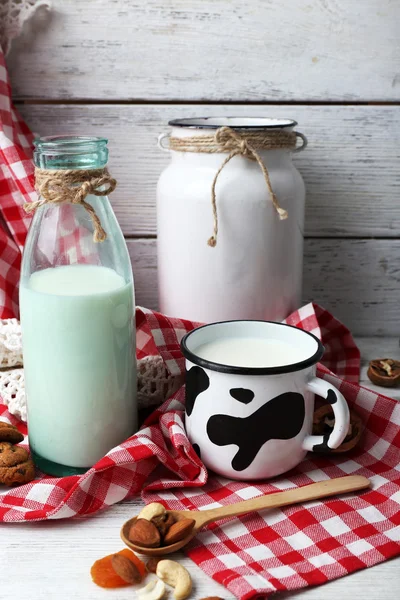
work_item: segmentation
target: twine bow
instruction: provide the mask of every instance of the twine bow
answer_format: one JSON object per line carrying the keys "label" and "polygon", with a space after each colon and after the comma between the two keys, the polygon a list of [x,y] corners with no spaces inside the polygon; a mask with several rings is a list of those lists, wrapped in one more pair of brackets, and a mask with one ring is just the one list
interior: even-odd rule
{"label": "twine bow", "polygon": [[[279,216],[280,221],[288,218],[288,212],[280,206],[278,200],[272,188],[268,171],[255,147],[256,144],[252,144],[248,135],[244,134],[243,136],[236,131],[228,127],[221,127],[215,134],[215,142],[219,147],[221,152],[229,152],[229,154],[225,159],[218,170],[213,180],[211,191],[211,199],[214,223],[213,234],[207,242],[209,246],[215,247],[217,243],[218,227],[218,216],[216,198],[216,183],[221,172],[230,160],[235,156],[240,155],[257,162],[261,169],[274,207]],[[265,135],[258,134],[259,142],[265,139]],[[253,139],[257,142],[257,138],[253,135]],[[287,141],[285,147],[287,147]]]}
{"label": "twine bow", "polygon": [[[102,242],[107,238],[107,234],[103,228],[94,208],[85,200],[88,195],[102,196],[106,196],[114,190],[117,184],[116,180],[111,177],[107,169],[73,170],[56,170],[35,168],[35,187],[40,199],[36,201],[24,204],[24,209],[27,213],[31,213],[44,204],[55,204],[68,203],[81,205],[89,214],[94,226],[94,231],[93,238],[94,242]],[[107,185],[106,189],[99,189]]]}

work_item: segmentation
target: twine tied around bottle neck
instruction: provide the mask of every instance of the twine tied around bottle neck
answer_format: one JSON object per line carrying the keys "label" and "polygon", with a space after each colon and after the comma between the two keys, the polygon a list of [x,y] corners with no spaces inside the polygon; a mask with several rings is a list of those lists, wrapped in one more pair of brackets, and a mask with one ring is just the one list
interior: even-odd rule
{"label": "twine tied around bottle neck", "polygon": [[209,246],[215,247],[217,243],[218,229],[218,216],[216,198],[216,183],[221,172],[231,159],[239,155],[257,162],[263,174],[266,185],[274,207],[281,221],[288,218],[288,212],[280,206],[277,198],[272,188],[270,177],[267,168],[258,152],[263,150],[282,149],[295,150],[298,136],[302,137],[304,142],[303,149],[306,142],[302,134],[280,130],[256,131],[239,132],[227,126],[220,128],[212,135],[185,137],[169,137],[169,148],[179,152],[210,153],[228,153],[214,177],[211,188],[211,200],[214,224],[213,234],[207,242]]}
{"label": "twine tied around bottle neck", "polygon": [[26,203],[24,207],[25,212],[32,213],[38,208],[46,204],[57,204],[68,203],[81,205],[88,213],[94,225],[94,230],[93,239],[95,243],[106,241],[107,235],[95,210],[86,200],[87,195],[106,196],[113,192],[117,184],[116,180],[111,176],[106,168],[85,170],[81,169],[62,170],[48,169],[42,169],[36,166],[35,171],[35,188],[39,196],[37,201]]}

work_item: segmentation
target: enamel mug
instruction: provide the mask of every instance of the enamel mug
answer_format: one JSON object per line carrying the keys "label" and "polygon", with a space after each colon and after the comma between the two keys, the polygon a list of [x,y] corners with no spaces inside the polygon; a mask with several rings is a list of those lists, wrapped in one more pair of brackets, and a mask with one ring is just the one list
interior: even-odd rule
{"label": "enamel mug", "polygon": [[[323,356],[324,348],[319,339],[309,332],[285,324],[263,321],[227,321],[203,326],[190,332],[182,339],[181,348],[186,360],[186,415],[185,420],[187,435],[204,464],[211,470],[228,478],[242,480],[266,479],[279,475],[298,465],[309,451],[326,451],[337,448],[347,435],[350,420],[348,405],[339,390],[326,381],[316,377],[316,364]],[[315,393],[332,405],[336,424],[331,432],[322,436],[312,435]]]}

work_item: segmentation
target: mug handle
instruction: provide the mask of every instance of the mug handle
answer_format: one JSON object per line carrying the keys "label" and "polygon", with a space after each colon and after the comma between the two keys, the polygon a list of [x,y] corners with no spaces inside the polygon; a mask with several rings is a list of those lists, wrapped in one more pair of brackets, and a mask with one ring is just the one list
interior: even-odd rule
{"label": "mug handle", "polygon": [[307,389],[313,393],[325,398],[332,407],[335,418],[334,428],[330,433],[322,435],[308,435],[303,442],[303,449],[316,452],[325,452],[339,447],[347,435],[350,422],[350,415],[347,403],[343,395],[333,386],[325,380],[315,377],[306,384]]}

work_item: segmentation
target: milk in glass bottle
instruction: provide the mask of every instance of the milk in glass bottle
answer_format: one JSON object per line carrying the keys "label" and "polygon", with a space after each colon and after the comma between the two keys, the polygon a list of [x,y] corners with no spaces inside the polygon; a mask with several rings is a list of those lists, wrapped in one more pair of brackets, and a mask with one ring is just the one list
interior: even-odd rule
{"label": "milk in glass bottle", "polygon": [[135,341],[133,277],[127,246],[106,194],[116,186],[106,169],[108,155],[107,140],[102,138],[65,136],[41,138],[35,144],[36,185],[41,194],[38,201],[31,206],[35,211],[24,250],[20,286],[20,304],[30,447],[36,465],[46,473],[60,476],[84,472],[113,448],[134,433],[137,427]]}

